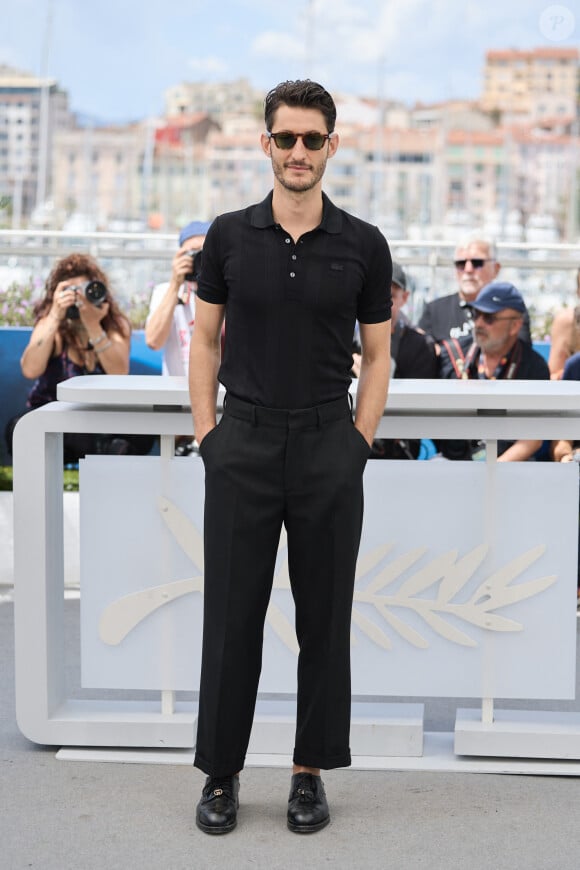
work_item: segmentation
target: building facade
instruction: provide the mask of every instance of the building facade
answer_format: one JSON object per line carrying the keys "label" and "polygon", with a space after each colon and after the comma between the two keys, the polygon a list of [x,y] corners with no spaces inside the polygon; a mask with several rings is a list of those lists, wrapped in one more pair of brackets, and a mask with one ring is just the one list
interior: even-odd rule
{"label": "building facade", "polygon": [[19,226],[21,222],[29,218],[36,206],[42,206],[50,193],[52,185],[52,156],[55,131],[71,127],[73,120],[69,112],[67,94],[59,89],[55,80],[45,80],[7,66],[0,66],[0,197],[10,204],[10,218],[13,226]]}
{"label": "building facade", "polygon": [[484,85],[481,103],[484,110],[497,113],[506,121],[517,120],[535,121],[550,118],[575,118],[578,111],[578,92],[580,52],[577,48],[543,47],[530,50],[495,50],[486,52],[484,75]]}

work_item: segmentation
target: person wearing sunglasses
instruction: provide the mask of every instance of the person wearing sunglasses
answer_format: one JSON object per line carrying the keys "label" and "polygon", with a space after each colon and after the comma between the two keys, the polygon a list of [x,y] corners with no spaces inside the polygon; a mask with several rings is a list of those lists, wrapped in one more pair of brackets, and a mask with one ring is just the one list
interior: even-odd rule
{"label": "person wearing sunglasses", "polygon": [[[484,286],[495,280],[501,268],[497,259],[495,245],[492,241],[482,238],[468,238],[457,246],[454,256],[454,267],[458,288],[456,292],[435,299],[424,306],[418,325],[422,329],[438,342],[449,338],[460,339],[464,336],[471,336],[473,329],[473,323],[470,306]],[[531,338],[528,313],[526,309],[522,326],[521,338],[531,344]]]}
{"label": "person wearing sunglasses", "polygon": [[[205,556],[203,643],[195,765],[208,775],[196,813],[197,827],[209,834],[227,833],[236,826],[239,786],[252,724],[261,664],[264,626],[282,527],[286,528],[290,584],[294,601],[298,648],[297,722],[286,824],[295,833],[312,833],[328,825],[330,816],[320,770],[350,765],[350,625],[355,571],[362,521],[362,476],[387,396],[390,363],[391,259],[388,244],[378,229],[336,207],[321,190],[324,173],[340,142],[335,130],[336,108],[331,96],[321,85],[308,80],[281,83],[266,96],[261,149],[273,168],[273,191],[260,203],[216,218],[206,238],[191,346],[189,377],[194,428],[205,468],[204,552]],[[349,400],[352,340],[356,320],[360,326],[362,358],[354,422]],[[223,416],[216,426],[217,381],[226,387]],[[225,316],[227,323],[224,351],[220,357],[220,329]]]}
{"label": "person wearing sunglasses", "polygon": [[[547,363],[530,345],[519,337],[526,309],[522,295],[513,284],[506,282],[492,282],[482,289],[470,306],[472,312],[474,327],[473,336],[464,336],[459,339],[448,338],[442,342],[440,360],[440,378],[446,378],[497,380],[501,379],[546,380],[550,377]],[[541,440],[519,440],[515,441],[498,441],[498,461],[526,461],[543,445]],[[481,443],[442,440],[436,443],[442,455],[450,459],[462,459],[479,458],[481,451]]]}

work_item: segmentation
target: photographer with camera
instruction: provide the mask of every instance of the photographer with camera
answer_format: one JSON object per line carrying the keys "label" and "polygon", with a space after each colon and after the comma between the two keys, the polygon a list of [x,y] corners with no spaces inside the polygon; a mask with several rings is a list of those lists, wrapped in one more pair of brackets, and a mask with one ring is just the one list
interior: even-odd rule
{"label": "photographer with camera", "polygon": [[[173,258],[171,280],[156,286],[153,291],[145,331],[146,344],[153,350],[163,349],[162,375],[187,377],[189,368],[190,339],[195,316],[195,296],[201,269],[202,250],[206,234],[210,226],[209,222],[193,221],[183,228],[179,236],[179,249]],[[176,456],[187,456],[196,450],[197,442],[186,436],[176,438]]]}
{"label": "photographer with camera", "polygon": [[201,252],[210,223],[198,221],[193,221],[183,228],[179,236],[179,249],[173,258],[171,280],[155,286],[150,303],[150,309],[145,328],[145,341],[152,350],[163,350],[162,374],[166,375],[179,376],[187,376],[188,370],[190,339],[195,313],[195,294],[201,266]]}
{"label": "photographer with camera", "polygon": [[[27,410],[32,410],[56,400],[57,383],[74,376],[97,374],[129,374],[129,364],[131,325],[120,310],[109,289],[107,277],[93,258],[76,252],[58,261],[47,279],[45,294],[35,307],[36,321],[28,344],[21,358],[21,368],[24,376],[36,380],[27,398]],[[150,436],[138,436],[86,435],[69,433],[64,436],[64,464],[74,463],[87,453],[123,453],[140,454],[149,453],[154,439]],[[12,432],[18,418],[7,425],[6,440],[11,452]]]}

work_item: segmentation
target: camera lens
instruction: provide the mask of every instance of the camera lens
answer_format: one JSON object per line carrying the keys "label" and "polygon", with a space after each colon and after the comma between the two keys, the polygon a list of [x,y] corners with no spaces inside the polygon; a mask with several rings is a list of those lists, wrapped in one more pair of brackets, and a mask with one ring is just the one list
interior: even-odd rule
{"label": "camera lens", "polygon": [[98,306],[105,300],[107,292],[106,286],[101,282],[97,280],[88,282],[85,286],[84,291],[85,298],[94,305]]}

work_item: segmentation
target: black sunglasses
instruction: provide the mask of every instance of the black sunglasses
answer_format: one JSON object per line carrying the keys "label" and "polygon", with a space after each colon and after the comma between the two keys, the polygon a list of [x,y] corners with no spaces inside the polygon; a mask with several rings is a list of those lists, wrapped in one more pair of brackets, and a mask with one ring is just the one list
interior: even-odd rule
{"label": "black sunglasses", "polygon": [[290,132],[285,132],[273,133],[268,131],[266,134],[269,140],[274,140],[277,147],[281,150],[289,150],[294,147],[298,139],[301,139],[305,148],[309,150],[316,151],[321,150],[325,142],[333,136],[333,133],[325,134],[317,132],[310,132],[302,134],[297,134]]}
{"label": "black sunglasses", "polygon": [[467,258],[465,259],[459,259],[454,261],[455,268],[459,270],[464,270],[467,263],[471,263],[472,267],[475,269],[479,269],[483,267],[484,263],[491,261],[491,258]]}

